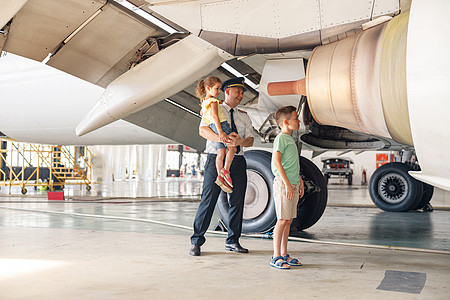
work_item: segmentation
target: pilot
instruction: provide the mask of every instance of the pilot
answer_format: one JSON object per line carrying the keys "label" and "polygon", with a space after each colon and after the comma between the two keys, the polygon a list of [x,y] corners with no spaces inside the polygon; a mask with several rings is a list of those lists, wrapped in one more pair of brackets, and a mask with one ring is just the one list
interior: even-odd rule
{"label": "pilot", "polygon": [[[248,115],[243,111],[235,108],[242,102],[245,89],[244,84],[244,77],[228,79],[223,83],[221,88],[225,95],[225,100],[222,105],[225,113],[235,134],[231,139],[230,145],[239,146],[230,168],[231,177],[233,181],[233,192],[229,194],[228,229],[228,236],[225,243],[225,250],[241,253],[248,253],[248,249],[242,247],[238,241],[241,235],[244,201],[247,184],[246,161],[243,155],[243,147],[252,147],[254,139],[252,123]],[[217,176],[215,148],[213,142],[219,142],[219,136],[210,129],[205,122],[201,122],[199,129],[199,134],[207,140],[206,145],[205,153],[207,153],[207,158],[204,169],[204,176],[201,200],[193,223],[194,232],[191,238],[191,248],[189,254],[195,256],[201,255],[200,247],[205,243],[205,239],[204,235],[209,226],[221,189],[215,182]]]}

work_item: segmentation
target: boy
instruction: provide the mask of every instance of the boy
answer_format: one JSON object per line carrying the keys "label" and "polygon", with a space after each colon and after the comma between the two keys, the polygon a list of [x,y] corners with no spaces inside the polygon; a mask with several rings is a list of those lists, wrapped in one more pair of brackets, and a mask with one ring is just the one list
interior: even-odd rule
{"label": "boy", "polygon": [[275,176],[273,184],[274,198],[276,208],[277,220],[273,233],[274,254],[270,262],[270,266],[280,269],[290,269],[291,266],[301,266],[302,264],[295,258],[291,258],[287,252],[287,245],[291,222],[296,216],[299,197],[303,197],[304,189],[303,182],[299,175],[300,171],[298,150],[295,142],[291,135],[293,130],[299,130],[300,121],[295,107],[291,106],[286,106],[278,109],[275,114],[275,118],[282,131],[275,139],[274,142],[271,166]]}

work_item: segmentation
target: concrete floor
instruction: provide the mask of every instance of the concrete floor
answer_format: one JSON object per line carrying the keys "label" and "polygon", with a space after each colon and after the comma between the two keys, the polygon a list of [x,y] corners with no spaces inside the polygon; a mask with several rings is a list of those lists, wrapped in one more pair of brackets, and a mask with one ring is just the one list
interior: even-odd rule
{"label": "concrete floor", "polygon": [[[272,240],[267,238],[243,237],[241,243],[250,249],[249,255],[224,252],[224,237],[213,233],[208,235],[200,257],[188,256],[190,233],[202,181],[195,179],[171,179],[160,183],[119,183],[97,186],[89,193],[77,186],[65,189],[66,201],[46,201],[45,193],[31,190],[27,196],[3,187],[0,191],[0,299],[217,299],[274,299],[278,298],[333,299],[450,299],[450,223],[449,198],[447,193],[438,191],[432,201],[435,212],[386,213],[372,207],[366,187],[330,185],[330,204],[320,221],[309,229],[301,233],[300,237],[313,240],[309,242],[290,241],[289,247],[291,255],[299,258],[305,266],[289,270],[277,270],[270,267],[268,262],[272,254]],[[179,225],[180,227],[162,225],[156,222]],[[370,249],[370,245],[385,245]]]}

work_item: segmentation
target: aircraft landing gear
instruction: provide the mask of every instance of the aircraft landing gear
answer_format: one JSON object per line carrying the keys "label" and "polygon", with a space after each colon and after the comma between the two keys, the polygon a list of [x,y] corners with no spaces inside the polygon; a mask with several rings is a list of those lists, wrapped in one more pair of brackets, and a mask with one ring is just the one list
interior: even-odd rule
{"label": "aircraft landing gear", "polygon": [[[244,214],[242,228],[242,233],[264,233],[272,230],[276,222],[275,206],[273,200],[272,183],[274,177],[271,170],[271,153],[259,150],[252,150],[245,152],[245,156],[247,163],[247,170],[248,182],[244,207]],[[314,225],[320,218],[324,212],[327,201],[327,187],[322,173],[313,163],[304,157],[300,157],[300,161],[301,173],[305,182],[305,196],[299,202],[297,213],[298,218],[293,220],[293,227],[290,228],[294,231],[306,229]],[[218,213],[225,227],[227,227],[228,203],[226,194],[222,193],[219,198],[217,205]]]}
{"label": "aircraft landing gear", "polygon": [[423,185],[423,193],[421,199],[419,203],[414,209],[423,209],[424,213],[426,211],[432,212],[430,211],[433,211],[433,208],[430,203],[429,203],[432,197],[434,192],[434,188],[433,186],[426,183],[422,183]]}
{"label": "aircraft landing gear", "polygon": [[322,173],[312,161],[300,156],[300,173],[304,182],[305,188],[305,194],[300,200],[297,209],[297,218],[293,220],[293,226],[296,226],[298,231],[306,229],[314,225],[321,217],[326,207],[328,196],[327,184]]}
{"label": "aircraft landing gear", "polygon": [[405,164],[397,162],[386,164],[376,170],[370,179],[369,184],[369,192],[373,202],[376,206],[385,211],[404,212],[425,207],[431,199],[434,188],[415,179],[408,174],[410,167]]}

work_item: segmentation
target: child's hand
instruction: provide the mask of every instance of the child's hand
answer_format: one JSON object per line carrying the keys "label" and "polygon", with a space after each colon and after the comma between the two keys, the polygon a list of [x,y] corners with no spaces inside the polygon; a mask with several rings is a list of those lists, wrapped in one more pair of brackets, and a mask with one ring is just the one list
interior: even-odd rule
{"label": "child's hand", "polygon": [[285,185],[286,195],[287,199],[293,199],[294,197],[294,189],[292,185],[292,184],[289,183]]}
{"label": "child's hand", "polygon": [[304,184],[302,179],[300,177],[299,186],[299,194],[300,198],[304,196]]}
{"label": "child's hand", "polygon": [[224,131],[220,131],[222,132],[219,132],[219,138],[220,142],[224,143],[228,143],[229,141],[228,137]]}
{"label": "child's hand", "polygon": [[232,146],[237,146],[240,144],[238,144],[240,140],[240,138],[238,134],[234,132],[233,132],[228,135],[228,140],[229,140],[227,145]]}

